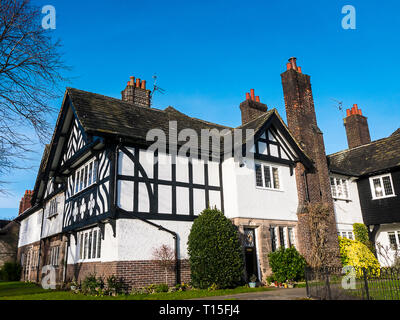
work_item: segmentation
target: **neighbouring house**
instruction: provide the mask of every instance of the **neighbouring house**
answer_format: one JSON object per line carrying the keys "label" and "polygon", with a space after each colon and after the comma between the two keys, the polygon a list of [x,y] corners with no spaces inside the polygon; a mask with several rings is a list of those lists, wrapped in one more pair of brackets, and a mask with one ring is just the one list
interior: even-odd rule
{"label": "neighbouring house", "polygon": [[[20,223],[16,220],[0,220],[0,269],[4,264],[6,262],[17,262],[17,254],[19,237],[19,233]],[[26,210],[30,207],[31,196],[32,192],[27,190],[23,198],[21,199],[18,214],[20,214]]]}
{"label": "neighbouring house", "polygon": [[394,254],[400,247],[400,200],[398,196],[400,191],[400,128],[387,138],[371,141],[367,119],[356,104],[351,109],[347,109],[347,116],[344,120],[348,142],[349,149],[328,156],[329,166],[331,174],[330,181],[337,209],[336,216],[339,221],[338,231],[341,236],[352,238],[352,223],[361,222],[367,225],[370,235],[370,240],[380,248],[377,256],[381,264],[387,266],[394,262]]}
{"label": "neighbouring house", "polygon": [[[275,109],[269,109],[251,89],[240,106],[242,118],[239,126],[233,128],[190,117],[171,107],[162,110],[151,107],[151,91],[146,88],[146,82],[132,77],[122,92],[122,100],[67,87],[51,142],[45,149],[31,199],[31,207],[16,218],[21,224],[17,254],[24,267],[22,280],[40,281],[42,267],[48,265],[55,267],[58,284],[73,279],[80,280],[92,273],[104,276],[115,275],[122,278],[129,287],[139,287],[154,283],[165,282],[165,272],[154,259],[153,250],[165,244],[174,249],[177,259],[175,269],[168,274],[168,283],[172,284],[190,279],[187,249],[187,241],[192,223],[198,214],[207,207],[217,207],[238,226],[242,240],[247,277],[255,274],[261,282],[270,272],[267,254],[282,247],[296,246],[306,257],[310,254],[309,240],[311,236],[306,217],[306,203],[328,203],[330,228],[328,249],[338,256],[337,232],[350,232],[352,223],[364,221],[358,194],[357,175],[334,169],[331,155],[327,160],[322,133],[317,124],[310,79],[296,64],[296,58],[291,58],[281,76],[286,108],[287,125]],[[225,149],[228,135],[233,138],[238,131],[243,133],[234,149],[230,143]],[[349,184],[346,195],[341,187],[342,180]],[[199,142],[193,137],[203,137],[205,132],[207,140]],[[329,263],[336,266],[339,260],[335,258]]]}

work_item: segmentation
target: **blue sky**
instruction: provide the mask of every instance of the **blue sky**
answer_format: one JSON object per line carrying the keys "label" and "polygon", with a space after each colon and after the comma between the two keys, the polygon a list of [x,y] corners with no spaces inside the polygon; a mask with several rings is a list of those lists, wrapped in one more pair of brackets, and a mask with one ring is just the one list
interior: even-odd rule
{"label": "blue sky", "polygon": [[[367,117],[373,141],[388,136],[400,126],[400,83],[398,79],[399,59],[400,1],[357,1],[351,0],[311,1],[144,1],[71,1],[35,0],[36,6],[53,5],[57,13],[57,28],[51,33],[62,41],[65,60],[73,69],[65,75],[71,78],[68,86],[120,98],[120,93],[131,76],[140,77],[152,85],[152,74],[157,73],[159,84],[167,93],[155,95],[154,106],[162,109],[170,105],[191,116],[231,126],[240,125],[239,103],[245,99],[245,93],[254,88],[256,93],[269,108],[276,108],[286,120],[280,74],[284,71],[288,57],[295,56],[304,73],[311,75],[318,124],[324,133],[327,154],[348,148],[343,123],[344,113],[337,110],[335,100],[343,101],[345,108],[357,103]],[[3,179],[10,181],[8,187],[11,194],[6,197],[0,196],[0,219],[17,215],[18,202],[25,190],[33,187],[43,147],[37,144],[37,154],[32,155],[32,170],[13,172]],[[342,7],[349,4],[356,8],[356,30],[345,30],[341,28]],[[55,107],[60,108],[62,98],[50,102]]]}

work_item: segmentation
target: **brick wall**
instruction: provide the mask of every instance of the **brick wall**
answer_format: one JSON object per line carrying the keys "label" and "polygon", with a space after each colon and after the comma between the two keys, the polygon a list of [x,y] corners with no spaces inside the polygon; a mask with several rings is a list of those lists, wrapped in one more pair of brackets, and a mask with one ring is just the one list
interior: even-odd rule
{"label": "brick wall", "polygon": [[[94,274],[105,279],[111,275],[114,275],[121,278],[124,282],[127,289],[138,288],[154,284],[166,283],[170,286],[174,286],[176,283],[176,277],[175,270],[168,270],[165,273],[165,269],[160,267],[157,261],[144,260],[142,261],[126,261],[104,262],[89,262],[74,264],[75,265],[69,264],[67,267],[67,281],[75,279],[79,282],[81,281],[90,274]],[[181,282],[190,283],[190,273],[189,262],[186,260],[180,260],[180,268]]]}

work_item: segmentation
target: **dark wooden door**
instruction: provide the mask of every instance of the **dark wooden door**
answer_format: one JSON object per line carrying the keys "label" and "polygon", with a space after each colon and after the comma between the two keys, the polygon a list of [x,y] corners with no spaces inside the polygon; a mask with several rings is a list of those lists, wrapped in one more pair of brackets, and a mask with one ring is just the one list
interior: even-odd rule
{"label": "dark wooden door", "polygon": [[254,229],[246,228],[245,230],[244,228],[245,238],[244,244],[245,254],[245,260],[246,268],[247,280],[251,279],[249,278],[254,274],[258,279],[258,269],[256,253],[255,231]]}

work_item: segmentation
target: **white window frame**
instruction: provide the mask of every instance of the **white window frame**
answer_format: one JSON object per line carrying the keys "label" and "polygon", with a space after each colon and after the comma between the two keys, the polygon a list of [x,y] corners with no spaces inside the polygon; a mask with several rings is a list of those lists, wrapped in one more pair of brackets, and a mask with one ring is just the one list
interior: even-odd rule
{"label": "white window frame", "polygon": [[387,233],[389,244],[389,246],[390,250],[395,251],[396,251],[396,249],[392,247],[392,245],[390,241],[390,235],[393,234],[394,234],[396,242],[397,250],[399,250],[400,248],[400,231],[388,231]]}
{"label": "white window frame", "polygon": [[[101,232],[100,228],[92,228],[79,232],[77,237],[78,241],[77,251],[78,261],[81,262],[93,262],[101,260],[102,246],[103,246],[102,241]],[[89,239],[91,233],[91,247],[90,249],[91,257],[88,257],[89,251]],[[96,242],[93,241],[95,232],[97,237]],[[95,247],[95,257],[93,257],[93,250]],[[100,250],[100,256],[99,253],[99,248]]]}
{"label": "white window frame", "polygon": [[[72,193],[74,195],[79,193],[97,183],[98,175],[98,165],[96,157],[91,159],[77,169],[74,174],[75,178]],[[92,167],[91,176],[89,176],[89,172],[90,164]],[[81,184],[81,180],[80,178],[83,173],[84,180]],[[87,171],[87,175],[85,175],[85,167]],[[89,181],[90,179],[90,184],[88,183]],[[81,186],[82,183],[82,187]]]}
{"label": "white window frame", "polygon": [[[342,200],[346,200],[346,201],[350,200],[350,193],[348,179],[341,177],[334,176],[330,176],[329,182],[330,184],[332,195],[333,198],[335,199]],[[338,187],[337,180],[340,180],[341,184],[340,185],[342,192],[341,190],[341,195],[338,195]],[[345,186],[347,193],[347,198],[343,189],[343,186]],[[334,185],[332,185],[331,180],[332,178],[334,181]]]}
{"label": "white window frame", "polygon": [[[370,177],[369,179],[372,197],[372,200],[382,199],[387,198],[394,197],[396,196],[394,188],[394,186],[391,174],[389,172],[388,174],[384,174],[376,176]],[[385,177],[389,177],[393,194],[389,195],[386,195],[385,188],[384,189],[383,178]],[[383,196],[376,196],[373,179],[374,181],[375,179],[379,179],[381,184],[382,192]]]}
{"label": "white window frame", "polygon": [[[256,162],[254,166],[254,171],[256,188],[261,189],[275,191],[283,191],[283,188],[281,176],[281,168],[278,166],[267,163],[264,163]],[[264,167],[269,167],[269,169],[271,180],[271,185],[274,187],[265,187],[265,174]],[[263,186],[258,186],[257,183],[257,173],[256,166],[258,165],[262,166],[261,167],[262,181]],[[273,169],[277,169],[278,172],[279,188],[275,188],[275,184],[273,176]]]}

